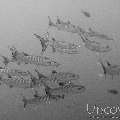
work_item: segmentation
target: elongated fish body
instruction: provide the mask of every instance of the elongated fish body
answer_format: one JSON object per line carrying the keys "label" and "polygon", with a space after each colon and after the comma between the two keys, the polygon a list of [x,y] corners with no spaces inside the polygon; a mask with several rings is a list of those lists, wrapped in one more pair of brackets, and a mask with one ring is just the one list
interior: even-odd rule
{"label": "elongated fish body", "polygon": [[119,93],[120,92],[116,89],[108,89],[107,92],[113,94],[114,95],[118,95]]}
{"label": "elongated fish body", "polygon": [[90,18],[91,16],[91,14],[89,12],[82,10],[81,11],[85,17]]}
{"label": "elongated fish body", "polygon": [[46,94],[45,96],[41,96],[28,99],[24,97],[23,96],[22,102],[23,100],[24,108],[26,108],[28,104],[29,105],[36,105],[45,104],[49,103],[49,98]]}
{"label": "elongated fish body", "polygon": [[49,78],[49,79],[53,81],[59,82],[72,81],[76,81],[80,79],[80,78],[79,74],[77,74],[70,72],[58,72],[54,74],[51,74]]}
{"label": "elongated fish body", "polygon": [[23,96],[22,102],[23,100],[24,108],[25,108],[29,105],[34,105],[47,104],[51,104],[49,103],[54,102],[58,100],[59,99],[61,99],[57,96],[53,97],[55,96],[44,95],[42,96],[38,96],[33,98],[27,99],[27,98]]}
{"label": "elongated fish body", "polygon": [[108,45],[104,46],[97,46],[90,44],[85,44],[85,47],[90,50],[95,52],[102,53],[109,52],[113,49]]}
{"label": "elongated fish body", "polygon": [[79,74],[77,74],[70,72],[58,72],[53,70],[51,74],[47,76],[48,77],[42,80],[48,82],[48,81],[51,82],[56,83],[60,86],[63,86],[68,85],[73,82],[78,81],[79,81],[80,77]]}
{"label": "elongated fish body", "polygon": [[26,78],[22,78],[18,76],[13,76],[9,78],[2,78],[0,81],[4,84],[5,84],[10,87],[22,88],[26,89],[27,88],[33,88],[32,84],[32,80],[29,78],[24,79]]}
{"label": "elongated fish body", "polygon": [[80,52],[81,54],[80,49],[72,49],[74,50],[70,49],[71,50],[67,49],[58,49],[56,50],[60,53],[73,54],[80,54]]}
{"label": "elongated fish body", "polygon": [[35,70],[37,73],[38,77],[40,81],[37,82],[41,82],[42,81],[46,87],[47,83],[47,82],[51,82],[56,83],[61,86],[68,84],[70,84],[72,82],[78,81],[80,78],[79,74],[77,74],[70,72],[58,72],[54,70],[52,72],[50,75],[46,76],[42,74],[37,70]]}
{"label": "elongated fish body", "polygon": [[92,30],[92,28],[89,28],[89,32],[87,32],[89,38],[90,37],[96,37],[101,39],[110,40],[115,40],[113,38],[108,36],[108,35],[103,34]]}
{"label": "elongated fish body", "polygon": [[19,62],[19,63],[32,64],[36,65],[49,66],[55,66],[57,67],[61,64],[57,62],[58,61],[53,60],[50,58],[45,56],[44,58],[44,56],[40,56],[28,55],[16,55],[15,60]]}
{"label": "elongated fish body", "polygon": [[19,69],[15,69],[5,68],[0,68],[0,73],[4,73],[12,76],[29,76],[29,75],[28,71],[23,71]]}
{"label": "elongated fish body", "polygon": [[85,47],[90,50],[95,52],[102,53],[109,52],[113,49],[108,45],[104,46],[100,46],[102,45],[98,42],[94,41],[90,41],[90,40],[86,38],[87,37],[81,34],[80,35],[83,41]]}
{"label": "elongated fish body", "polygon": [[85,86],[81,85],[76,85],[72,83],[65,86],[61,86],[56,88],[53,88],[49,89],[49,93],[52,95],[62,96],[65,95],[63,96],[67,95],[81,94],[82,93],[86,90]]}
{"label": "elongated fish body", "polygon": [[80,49],[78,48],[82,47],[78,44],[79,45],[72,43],[66,42],[56,41],[56,39],[54,38],[52,38],[53,42],[51,46],[53,51],[53,52],[57,52],[56,51],[60,53],[74,54],[80,54]]}

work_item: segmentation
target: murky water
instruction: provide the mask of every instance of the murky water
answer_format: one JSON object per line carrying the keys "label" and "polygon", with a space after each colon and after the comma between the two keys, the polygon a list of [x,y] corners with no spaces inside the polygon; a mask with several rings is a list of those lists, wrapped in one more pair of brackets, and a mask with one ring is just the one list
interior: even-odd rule
{"label": "murky water", "polygon": [[[105,58],[109,58],[113,62],[120,65],[120,52],[119,48],[120,44],[120,28],[119,24],[120,18],[120,0],[24,0],[20,1],[14,0],[5,0],[0,2],[0,49],[0,53],[10,57],[10,53],[7,46],[10,45],[14,45],[21,51],[36,55],[40,55],[41,49],[40,41],[34,38],[33,33],[41,34],[47,31],[48,25],[48,15],[54,20],[56,19],[56,16],[60,16],[63,20],[67,21],[69,19],[74,25],[79,25],[87,30],[90,26],[97,31],[99,31],[113,37],[115,41],[108,41],[97,39],[96,40],[104,44],[106,43],[111,45],[114,49],[110,52],[105,54]],[[29,108],[25,110],[23,108],[23,104],[19,95],[21,91],[31,95],[32,91],[30,90],[25,91],[20,89],[14,88],[10,89],[3,85],[0,86],[0,120],[89,120],[86,105],[89,104],[97,104],[104,105],[102,104],[111,105],[115,105],[119,104],[120,99],[119,95],[108,94],[107,90],[116,88],[120,92],[119,78],[115,78],[114,80],[109,79],[105,80],[104,77],[100,77],[99,74],[104,72],[103,71],[100,65],[97,65],[97,56],[95,52],[90,51],[83,46],[82,41],[79,36],[67,32],[59,31],[55,29],[49,29],[50,33],[58,39],[77,43],[81,43],[81,54],[75,55],[71,55],[55,53],[53,54],[50,46],[44,54],[53,57],[63,65],[57,68],[57,70],[62,71],[68,71],[78,73],[80,74],[80,82],[86,86],[87,90],[83,93],[79,95],[74,95],[57,102],[49,104],[36,106],[35,109]],[[40,66],[39,68],[42,73],[47,73],[51,72],[52,68]],[[81,11],[82,10],[88,11],[91,15],[91,17],[85,17]],[[20,68],[34,70],[32,66],[23,66]]]}

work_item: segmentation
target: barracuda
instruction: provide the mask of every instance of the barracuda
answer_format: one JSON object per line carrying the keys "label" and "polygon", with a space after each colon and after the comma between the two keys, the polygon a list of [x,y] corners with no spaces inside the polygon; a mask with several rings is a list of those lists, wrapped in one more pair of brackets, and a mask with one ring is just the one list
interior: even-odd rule
{"label": "barracuda", "polygon": [[43,81],[47,83],[48,81],[51,82],[56,83],[60,86],[65,86],[63,85],[69,84],[73,82],[78,81],[80,78],[79,74],[77,74],[70,72],[58,72],[54,70],[52,72],[50,75],[46,76],[42,74],[37,70],[36,69],[37,74],[40,80],[42,78]]}
{"label": "barracuda", "polygon": [[11,88],[13,87],[20,88],[25,88],[23,89],[30,88],[34,88],[34,89],[38,88],[42,86],[44,86],[44,84],[41,79],[36,78],[34,75],[31,75],[33,74],[28,71],[28,75],[30,76],[24,76],[26,75],[22,76],[18,75],[11,76],[13,75],[8,74],[8,77],[2,77],[1,75],[0,80],[3,84],[5,84]]}
{"label": "barracuda", "polygon": [[84,34],[80,33],[79,34],[83,42],[85,47],[91,51],[97,52],[98,53],[102,53],[109,52],[113,49],[108,45],[102,46],[101,45],[99,42],[94,41],[90,41]]}
{"label": "barracuda", "polygon": [[61,66],[61,64],[49,57],[43,56],[38,56],[30,55],[26,53],[22,52],[21,53],[19,52],[15,49],[16,50],[11,49],[12,53],[12,59],[18,63],[19,64],[23,63],[26,64],[31,64],[38,65],[47,66],[45,67],[49,66],[53,66],[58,67],[60,64]]}
{"label": "barracuda", "polygon": [[29,72],[27,71],[23,71],[19,69],[11,69],[7,67],[2,68],[4,67],[0,67],[0,73],[4,73],[8,75],[15,76],[29,76]]}
{"label": "barracuda", "polygon": [[94,31],[92,28],[87,29],[90,31],[88,33],[87,31],[88,37],[95,37],[100,39],[111,40],[115,40],[111,37],[110,37],[107,35]]}
{"label": "barracuda", "polygon": [[61,98],[58,96],[54,96],[44,95],[42,96],[38,96],[31,98],[28,99],[24,96],[23,95],[22,101],[24,105],[23,104],[24,108],[24,109],[29,105],[37,105],[37,106],[41,104],[51,104],[51,102],[55,102]]}
{"label": "barracuda", "polygon": [[47,89],[48,93],[52,96],[52,95],[55,96],[61,96],[61,98],[65,98],[63,97],[66,96],[67,94],[67,96],[76,94],[80,94],[84,92],[85,92],[86,89],[85,86],[81,85],[76,85],[72,83],[64,86],[61,86],[56,88],[52,88],[48,87]]}
{"label": "barracuda", "polygon": [[54,52],[58,51],[57,52],[61,53],[74,54],[80,54],[80,46],[81,48],[80,44],[76,44],[68,42],[63,41],[65,42],[62,41],[58,41],[54,38],[52,38],[52,42],[53,41],[51,45],[50,45],[52,48],[53,53]]}
{"label": "barracuda", "polygon": [[1,78],[0,81],[4,84],[10,87],[11,88],[15,87],[18,88],[25,88],[23,89],[29,88],[33,88],[32,81],[30,78],[26,78],[26,79],[19,76],[14,76],[10,77],[10,76],[6,78]]}

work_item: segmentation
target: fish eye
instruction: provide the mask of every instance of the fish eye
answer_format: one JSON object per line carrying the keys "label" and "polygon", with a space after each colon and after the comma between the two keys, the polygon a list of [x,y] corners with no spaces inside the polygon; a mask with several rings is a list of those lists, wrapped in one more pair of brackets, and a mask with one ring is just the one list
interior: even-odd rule
{"label": "fish eye", "polygon": [[56,70],[52,70],[53,75],[54,73],[58,73],[57,72]]}
{"label": "fish eye", "polygon": [[76,89],[80,90],[83,88],[80,87]]}
{"label": "fish eye", "polygon": [[75,77],[75,74],[73,74],[72,77]]}
{"label": "fish eye", "polygon": [[86,87],[82,86],[80,87],[76,88],[79,90],[80,90]]}
{"label": "fish eye", "polygon": [[64,86],[66,84],[64,82],[60,82],[59,85],[60,86]]}

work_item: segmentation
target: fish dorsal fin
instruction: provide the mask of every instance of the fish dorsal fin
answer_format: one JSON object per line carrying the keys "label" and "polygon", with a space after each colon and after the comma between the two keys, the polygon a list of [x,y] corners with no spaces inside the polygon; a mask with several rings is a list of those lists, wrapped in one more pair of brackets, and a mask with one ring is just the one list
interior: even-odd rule
{"label": "fish dorsal fin", "polygon": [[61,21],[59,17],[57,15],[57,24],[61,24]]}
{"label": "fish dorsal fin", "polygon": [[51,19],[49,15],[48,18],[48,25],[50,26],[54,25],[54,24]]}

